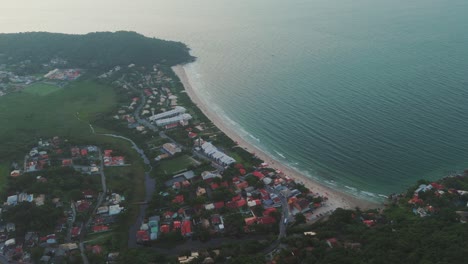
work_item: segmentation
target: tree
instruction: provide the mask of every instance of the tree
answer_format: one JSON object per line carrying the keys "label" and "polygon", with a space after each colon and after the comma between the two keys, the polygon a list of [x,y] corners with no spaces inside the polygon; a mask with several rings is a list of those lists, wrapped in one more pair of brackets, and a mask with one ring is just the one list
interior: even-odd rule
{"label": "tree", "polygon": [[306,223],[306,217],[303,215],[305,214],[299,213],[298,212],[295,216],[295,224],[297,225],[301,224]]}

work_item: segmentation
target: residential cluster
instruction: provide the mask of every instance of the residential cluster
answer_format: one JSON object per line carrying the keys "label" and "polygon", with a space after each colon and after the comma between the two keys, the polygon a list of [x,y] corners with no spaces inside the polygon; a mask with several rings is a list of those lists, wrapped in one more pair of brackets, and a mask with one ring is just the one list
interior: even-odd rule
{"label": "residential cluster", "polygon": [[[144,73],[133,69],[136,65],[130,65],[126,68],[133,70],[129,73],[125,74],[113,83],[125,91],[133,93],[134,97],[126,97],[122,99],[122,103],[113,119],[118,120],[125,120],[129,128],[133,129],[142,134],[147,134],[149,130],[156,131],[159,129],[171,129],[180,126],[186,126],[192,118],[192,115],[188,113],[186,109],[178,104],[178,96],[174,94],[170,87],[173,85],[173,79],[167,76],[155,66],[151,72]],[[122,69],[119,65],[108,72],[101,75],[100,78],[105,79],[109,79]]]}
{"label": "residential cluster", "polygon": [[[11,186],[19,186],[8,190],[6,198],[0,209],[0,253],[9,260],[25,263],[31,263],[31,252],[40,248],[43,255],[40,259],[44,263],[61,263],[72,258],[81,258],[81,253],[78,244],[88,234],[110,231],[116,224],[117,216],[125,211],[126,199],[122,194],[104,191],[102,184],[105,178],[102,168],[109,156],[111,161],[110,166],[120,164],[120,160],[124,160],[123,156],[111,157],[112,150],[104,151],[105,155],[101,155],[101,149],[94,145],[76,146],[58,137],[45,140],[41,139],[25,156],[23,167],[16,163],[12,163],[11,179],[18,183]],[[91,243],[84,250],[100,255],[104,248],[100,245]],[[34,220],[27,217],[40,218]],[[113,258],[119,253],[113,253]],[[27,189],[31,192],[21,191]]]}
{"label": "residential cluster", "polygon": [[[72,146],[61,141],[60,137],[54,137],[53,139],[47,140],[39,140],[37,146],[33,147],[25,157],[24,160],[24,165],[23,172],[37,172],[52,166],[71,167],[80,172],[91,174],[95,174],[100,172],[99,164],[101,159],[98,147],[94,146]],[[13,170],[11,176],[19,176],[22,172],[18,170]],[[119,159],[125,160],[121,156]]]}
{"label": "residential cluster", "polygon": [[81,76],[81,70],[79,69],[59,69],[57,68],[50,71],[46,74],[45,73],[44,78],[51,80],[66,81],[71,81],[75,80]]}

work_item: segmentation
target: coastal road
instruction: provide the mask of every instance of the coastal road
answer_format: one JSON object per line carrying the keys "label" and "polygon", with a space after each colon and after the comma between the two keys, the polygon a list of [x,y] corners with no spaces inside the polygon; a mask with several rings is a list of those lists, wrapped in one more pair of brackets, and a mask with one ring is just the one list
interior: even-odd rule
{"label": "coastal road", "polygon": [[287,201],[287,199],[285,196],[275,189],[268,186],[266,188],[270,193],[274,193],[280,197],[282,205],[282,214],[281,221],[279,225],[280,230],[279,231],[278,240],[286,236],[286,232],[287,226],[288,223],[293,220],[292,216],[290,215],[289,208]]}

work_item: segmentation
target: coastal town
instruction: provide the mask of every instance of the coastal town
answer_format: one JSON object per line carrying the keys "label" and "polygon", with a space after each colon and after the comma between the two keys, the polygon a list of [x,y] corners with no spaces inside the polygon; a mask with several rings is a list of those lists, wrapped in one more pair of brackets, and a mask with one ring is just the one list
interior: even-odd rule
{"label": "coastal town", "polygon": [[[156,174],[156,185],[151,188],[154,193],[146,194],[151,198],[140,205],[148,208],[141,211],[135,232],[128,234],[137,245],[156,247],[162,243],[190,244],[194,240],[205,241],[238,235],[277,234],[276,240],[286,236],[286,227],[300,215],[310,222],[322,216],[320,208],[325,207],[327,198],[311,191],[279,170],[274,169],[232,142],[227,143],[224,135],[189,104],[183,91],[174,89],[174,79],[168,76],[155,65],[149,73],[131,64],[126,66],[117,66],[97,78],[102,82],[109,82],[124,95],[119,98],[120,106],[108,119],[119,124],[135,138],[142,137],[150,164],[160,174]],[[132,166],[119,150],[105,149],[96,145],[76,145],[56,135],[49,139],[39,139],[24,156],[24,160],[12,162],[10,175],[12,184],[2,210],[6,222],[2,233],[3,255],[12,260],[27,262],[38,256],[31,256],[41,251],[40,261],[47,263],[55,263],[80,257],[87,261],[86,254],[102,255],[108,260],[118,258],[119,252],[109,251],[104,245],[85,242],[87,236],[103,236],[114,231],[118,216],[129,206],[123,194],[114,192],[107,187],[106,180],[107,168]],[[40,208],[45,205],[55,212],[53,228],[40,230],[24,223],[16,223],[11,213],[24,203]],[[52,69],[41,78],[60,82],[63,87],[79,78],[81,70]],[[53,184],[71,177],[82,178],[83,182],[74,186]],[[60,188],[67,193],[51,194],[56,188]],[[189,257],[180,263],[189,263]],[[24,90],[30,84],[24,83]],[[26,178],[35,180],[25,182]]]}
{"label": "coastal town", "polygon": [[[340,263],[369,254],[384,255],[383,249],[404,252],[432,234],[440,241],[456,241],[447,251],[458,252],[468,219],[468,171],[454,173],[440,180],[421,180],[405,193],[389,195],[384,204],[364,201],[321,185],[271,159],[265,159],[265,154],[226,132],[202,109],[180,72],[163,63],[140,64],[134,61],[97,67],[95,61],[87,66],[70,63],[67,59],[56,56],[38,65],[28,60],[0,65],[0,96],[7,99],[22,95],[33,103],[36,112],[19,115],[33,126],[15,129],[21,144],[4,152],[0,163],[0,202],[0,263],[283,263]],[[42,110],[47,104],[60,102],[60,114],[52,127]],[[67,112],[67,106],[77,104]],[[373,258],[369,263],[380,263]],[[72,96],[59,96],[71,92]]]}

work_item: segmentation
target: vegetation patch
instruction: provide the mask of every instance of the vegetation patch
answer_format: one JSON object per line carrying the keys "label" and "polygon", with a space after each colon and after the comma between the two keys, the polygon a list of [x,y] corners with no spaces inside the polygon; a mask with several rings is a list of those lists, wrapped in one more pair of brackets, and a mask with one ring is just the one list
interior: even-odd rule
{"label": "vegetation patch", "polygon": [[33,95],[35,95],[44,96],[60,90],[61,88],[55,85],[44,83],[36,83],[31,85],[29,85],[26,89],[22,90],[26,93],[29,93]]}
{"label": "vegetation patch", "polygon": [[175,174],[175,173],[184,171],[187,168],[196,164],[192,158],[187,155],[183,155],[172,159],[166,160],[161,161],[157,167],[157,171],[161,174],[170,175]]}
{"label": "vegetation patch", "polygon": [[31,93],[14,93],[0,98],[0,141],[3,145],[0,149],[0,159],[9,159],[22,157],[26,150],[39,138],[44,138],[51,137],[58,135],[72,139],[80,139],[85,140],[94,136],[89,129],[88,122],[93,120],[95,117],[105,113],[113,109],[116,102],[114,90],[109,86],[98,84],[92,81],[78,81],[71,84],[65,89],[51,93],[47,96],[37,96]]}
{"label": "vegetation patch", "polygon": [[0,192],[3,192],[6,186],[9,175],[9,173],[8,166],[5,164],[0,164]]}

